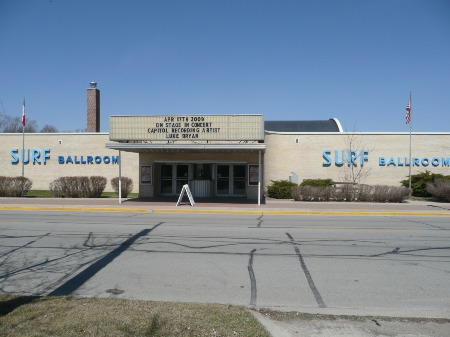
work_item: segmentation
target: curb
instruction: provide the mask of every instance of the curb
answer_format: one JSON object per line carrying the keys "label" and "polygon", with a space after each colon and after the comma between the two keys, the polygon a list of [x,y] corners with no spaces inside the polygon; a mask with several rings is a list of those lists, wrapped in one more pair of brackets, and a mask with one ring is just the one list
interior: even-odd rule
{"label": "curb", "polygon": [[0,206],[0,210],[14,210],[37,211],[61,211],[84,212],[142,212],[148,212],[150,209],[136,208],[109,208],[87,207],[76,207],[70,206],[66,207],[56,206]]}
{"label": "curb", "polygon": [[216,214],[238,214],[261,215],[331,215],[352,216],[350,215],[359,216],[437,216],[450,217],[450,213],[422,212],[402,212],[370,211],[305,211],[269,210],[254,211],[246,210],[204,210],[168,209],[153,209],[153,213],[193,213]]}
{"label": "curb", "polygon": [[99,207],[49,206],[0,206],[0,210],[13,210],[36,211],[56,211],[79,212],[113,212],[144,213],[148,212],[153,213],[173,213],[196,214],[225,214],[248,215],[319,215],[342,216],[422,216],[445,217],[450,217],[450,213],[412,211],[408,212],[400,211],[397,212],[393,211],[388,212],[384,211],[303,211],[273,210],[239,210],[201,209],[191,209],[139,208]]}

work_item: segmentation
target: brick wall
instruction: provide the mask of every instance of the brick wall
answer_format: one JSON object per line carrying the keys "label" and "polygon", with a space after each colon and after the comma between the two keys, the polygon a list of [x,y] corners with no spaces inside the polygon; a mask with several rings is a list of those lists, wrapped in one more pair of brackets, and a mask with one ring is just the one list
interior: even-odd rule
{"label": "brick wall", "polygon": [[93,88],[88,88],[87,91],[87,132],[100,132],[100,90]]}

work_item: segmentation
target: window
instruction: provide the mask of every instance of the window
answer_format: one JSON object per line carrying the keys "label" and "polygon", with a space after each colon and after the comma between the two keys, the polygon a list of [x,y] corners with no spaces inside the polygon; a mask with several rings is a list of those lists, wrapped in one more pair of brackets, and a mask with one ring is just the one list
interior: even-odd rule
{"label": "window", "polygon": [[248,184],[249,186],[253,186],[258,185],[259,179],[259,165],[251,164],[252,165],[248,165]]}
{"label": "window", "polygon": [[152,183],[152,165],[144,165],[142,166],[141,167],[141,184],[147,184],[151,185]]}
{"label": "window", "polygon": [[211,164],[195,164],[194,167],[194,180],[210,180],[212,179],[212,175]]}

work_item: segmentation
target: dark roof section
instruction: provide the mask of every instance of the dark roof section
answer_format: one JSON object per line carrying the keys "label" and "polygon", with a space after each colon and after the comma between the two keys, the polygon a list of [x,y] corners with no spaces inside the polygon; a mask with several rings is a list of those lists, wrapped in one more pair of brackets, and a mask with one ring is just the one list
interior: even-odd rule
{"label": "dark roof section", "polygon": [[278,132],[343,132],[342,126],[339,121],[335,118],[327,120],[296,121],[265,121],[264,124],[265,131]]}

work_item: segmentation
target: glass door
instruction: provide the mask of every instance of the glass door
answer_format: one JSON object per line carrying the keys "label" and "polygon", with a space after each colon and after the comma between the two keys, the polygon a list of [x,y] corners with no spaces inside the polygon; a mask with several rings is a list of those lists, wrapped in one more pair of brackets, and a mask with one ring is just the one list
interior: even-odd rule
{"label": "glass door", "polygon": [[184,184],[188,184],[189,174],[189,164],[161,164],[161,195],[179,195]]}
{"label": "glass door", "polygon": [[217,166],[216,173],[217,171],[216,179],[217,195],[222,196],[229,196],[230,194],[230,165],[224,165],[218,164]]}
{"label": "glass door", "polygon": [[233,183],[232,194],[236,196],[245,196],[246,192],[246,166],[244,165],[233,165]]}
{"label": "glass door", "polygon": [[246,165],[230,164],[218,164],[216,167],[216,194],[219,196],[246,196]]}
{"label": "glass door", "polygon": [[174,194],[179,195],[183,186],[183,185],[188,184],[189,165],[185,164],[177,164],[176,167],[176,190]]}
{"label": "glass door", "polygon": [[172,195],[173,193],[173,165],[171,164],[162,164],[161,167],[161,195]]}

